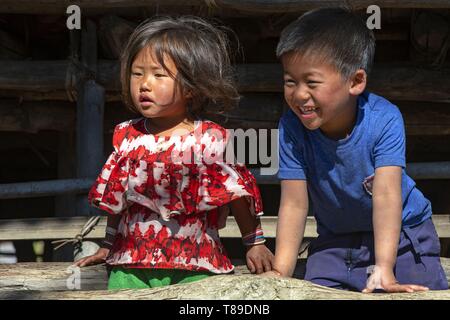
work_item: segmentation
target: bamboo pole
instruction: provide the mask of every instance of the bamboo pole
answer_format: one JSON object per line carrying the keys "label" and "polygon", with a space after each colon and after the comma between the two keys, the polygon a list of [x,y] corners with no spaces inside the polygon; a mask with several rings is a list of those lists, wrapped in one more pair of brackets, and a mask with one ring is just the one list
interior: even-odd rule
{"label": "bamboo pole", "polygon": [[39,197],[56,196],[61,195],[87,193],[92,185],[94,181],[92,178],[84,178],[82,179],[65,179],[42,181],[22,182],[18,183],[0,184],[0,199],[15,199]]}
{"label": "bamboo pole", "polygon": [[[27,198],[35,197],[52,196],[65,194],[86,193],[90,188],[94,182],[94,178],[82,178],[80,179],[67,179],[43,181],[27,182],[4,184],[0,184],[0,199]],[[406,169],[409,176],[416,180],[420,180],[429,179],[433,180],[442,179],[450,179],[450,162],[422,162],[420,163],[408,163]],[[262,175],[259,169],[250,169],[250,170],[260,185],[271,185],[280,183],[276,175]]]}

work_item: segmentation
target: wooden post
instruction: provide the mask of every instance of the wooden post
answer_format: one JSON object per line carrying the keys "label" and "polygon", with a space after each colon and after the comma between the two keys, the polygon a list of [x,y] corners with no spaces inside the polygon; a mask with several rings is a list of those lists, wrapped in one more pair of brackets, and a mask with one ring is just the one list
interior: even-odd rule
{"label": "wooden post", "polygon": [[[58,179],[65,179],[73,177],[75,173],[75,141],[73,131],[66,133],[58,133],[59,138],[58,145],[58,161],[57,165],[58,175]],[[55,217],[70,217],[76,215],[76,194],[69,194],[55,197]],[[67,245],[53,252],[53,261],[64,262],[69,262],[73,261],[73,245]]]}
{"label": "wooden post", "polygon": [[[96,27],[93,21],[87,20],[82,30],[81,49],[82,62],[89,72],[90,76],[79,84],[77,104],[77,122],[76,126],[77,130],[77,178],[92,178],[97,176],[104,161],[103,142],[103,120],[104,114],[105,92],[104,88],[95,82],[95,78],[97,71],[97,42]],[[77,211],[77,215],[92,215],[95,211],[88,206],[86,194],[78,196]]]}

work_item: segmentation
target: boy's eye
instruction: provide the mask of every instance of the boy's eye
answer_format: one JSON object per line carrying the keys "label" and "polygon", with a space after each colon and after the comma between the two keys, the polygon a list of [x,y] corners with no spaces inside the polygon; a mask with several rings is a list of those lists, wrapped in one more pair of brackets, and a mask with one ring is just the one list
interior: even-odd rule
{"label": "boy's eye", "polygon": [[319,84],[319,82],[317,81],[312,80],[308,80],[307,82],[308,86],[313,87]]}
{"label": "boy's eye", "polygon": [[285,85],[288,86],[294,86],[296,84],[294,80],[290,79],[285,79],[284,82]]}

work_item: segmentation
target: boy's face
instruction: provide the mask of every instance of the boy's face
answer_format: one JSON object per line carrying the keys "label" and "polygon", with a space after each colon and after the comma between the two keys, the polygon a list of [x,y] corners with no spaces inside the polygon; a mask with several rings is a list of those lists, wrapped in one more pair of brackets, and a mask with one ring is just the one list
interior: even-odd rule
{"label": "boy's face", "polygon": [[284,93],[286,101],[292,110],[298,117],[306,128],[312,130],[320,128],[327,136],[340,138],[350,133],[352,128],[356,112],[356,97],[352,88],[352,81],[343,79],[341,75],[333,65],[323,62],[322,59],[314,59],[309,55],[301,55],[297,53],[288,53],[282,56],[282,62],[284,70]]}

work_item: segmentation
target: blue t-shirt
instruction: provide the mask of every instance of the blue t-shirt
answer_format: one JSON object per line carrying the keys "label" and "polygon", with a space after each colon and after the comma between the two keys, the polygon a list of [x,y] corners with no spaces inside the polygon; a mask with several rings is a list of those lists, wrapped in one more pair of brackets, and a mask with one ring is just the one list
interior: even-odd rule
{"label": "blue t-shirt", "polygon": [[372,93],[365,92],[357,98],[357,120],[350,136],[341,140],[333,140],[325,136],[319,129],[313,130],[306,129],[296,115],[290,110],[282,117],[279,124],[280,164],[278,176],[282,180],[307,180],[308,191],[311,209],[317,221],[317,233],[322,234],[335,234],[373,231],[372,216],[372,203],[371,188],[375,169],[384,166],[402,166],[402,199],[403,203],[402,222],[404,226],[416,225],[428,219],[432,213],[431,204],[415,186],[415,182],[405,173],[405,134],[402,116],[398,108],[385,99]]}

